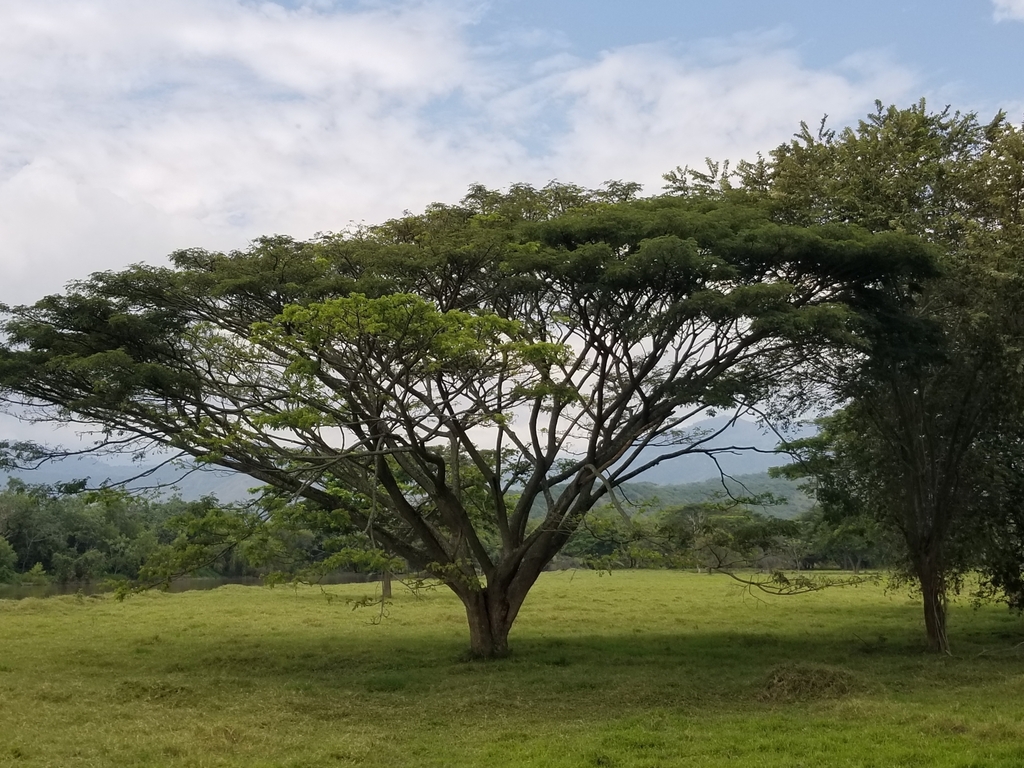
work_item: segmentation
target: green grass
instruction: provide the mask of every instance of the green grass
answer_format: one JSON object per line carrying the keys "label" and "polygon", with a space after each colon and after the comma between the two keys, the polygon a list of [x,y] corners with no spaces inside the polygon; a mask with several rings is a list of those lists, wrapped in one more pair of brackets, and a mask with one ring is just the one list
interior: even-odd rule
{"label": "green grass", "polygon": [[998,607],[953,606],[950,625],[955,657],[925,655],[919,606],[911,597],[872,586],[760,601],[745,596],[723,577],[667,572],[564,572],[544,575],[512,631],[513,657],[489,664],[460,662],[468,641],[462,606],[445,590],[397,594],[388,618],[374,626],[370,609],[352,610],[346,601],[369,594],[371,585],[317,589],[226,587],[207,592],[141,595],[120,604],[108,598],[59,598],[0,601],[0,766],[554,766],[1024,766],[1024,653],[1022,620]]}

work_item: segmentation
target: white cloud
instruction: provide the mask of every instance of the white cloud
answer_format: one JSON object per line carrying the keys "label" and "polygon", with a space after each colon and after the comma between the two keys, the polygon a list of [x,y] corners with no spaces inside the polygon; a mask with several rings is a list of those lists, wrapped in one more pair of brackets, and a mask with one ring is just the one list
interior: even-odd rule
{"label": "white cloud", "polygon": [[992,0],[995,8],[994,13],[996,20],[1017,20],[1024,21],[1024,0]]}
{"label": "white cloud", "polygon": [[703,158],[739,160],[771,149],[794,134],[801,119],[814,122],[828,112],[834,125],[861,115],[874,99],[902,99],[912,84],[912,76],[896,67],[850,61],[839,71],[816,71],[803,68],[793,52],[771,48],[718,49],[713,63],[681,56],[666,45],[645,45],[608,52],[598,61],[575,67],[530,86],[512,98],[532,107],[533,114],[554,112],[564,116],[565,126],[553,136],[551,165],[563,172],[574,170],[573,178],[592,185],[608,178],[635,179],[650,183],[660,181],[660,174],[677,163],[702,163]]}
{"label": "white cloud", "polygon": [[238,245],[267,229],[305,234],[345,225],[348,219],[379,215],[397,203],[422,201],[424,181],[445,173],[445,139],[432,136],[419,112],[428,103],[471,81],[458,9],[416,4],[401,10],[346,13],[243,4],[234,0],[57,1],[31,6],[14,1],[0,2],[0,118],[0,236],[5,298],[60,287],[59,281],[93,268],[158,257],[174,247],[191,244]]}
{"label": "white cloud", "polygon": [[793,133],[799,121],[830,112],[837,123],[864,113],[874,98],[899,100],[907,96],[911,77],[894,66],[848,62],[829,72],[807,69],[779,38],[718,40],[686,53],[661,44],[610,50],[594,62],[569,57],[538,36],[514,51],[476,41],[471,13],[453,2],[407,3],[350,12],[324,1],[295,9],[243,0],[58,0],[34,4],[0,1],[0,301],[28,301],[90,271],[142,260],[156,261],[178,246],[239,247],[255,235],[283,231],[300,237],[345,226],[350,220],[378,220],[435,200],[455,200],[472,181],[500,186],[519,179],[542,184],[553,177],[593,185],[609,178],[635,179],[658,188],[661,173],[678,163],[699,162],[705,155],[739,158],[776,145]]}

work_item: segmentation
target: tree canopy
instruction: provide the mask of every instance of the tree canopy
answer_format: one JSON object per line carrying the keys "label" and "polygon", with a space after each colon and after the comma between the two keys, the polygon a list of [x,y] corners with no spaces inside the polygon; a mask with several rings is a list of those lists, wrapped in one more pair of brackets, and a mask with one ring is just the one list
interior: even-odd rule
{"label": "tree canopy", "polygon": [[[173,253],[170,267],[138,266],[94,275],[30,306],[6,308],[0,380],[7,402],[62,422],[97,426],[100,444],[134,450],[165,448],[248,474],[285,500],[304,502],[335,525],[343,521],[380,548],[446,583],[466,604],[473,653],[489,657],[507,652],[507,634],[533,582],[599,499],[645,471],[645,446],[672,445],[653,462],[701,450],[700,440],[684,431],[688,420],[708,409],[748,407],[806,379],[807,367],[861,345],[876,316],[892,317],[912,287],[933,269],[930,249],[914,237],[839,224],[775,221],[763,202],[696,194],[634,199],[635,187],[619,184],[595,192],[554,183],[540,190],[518,185],[503,193],[475,187],[459,205],[441,205],[376,226],[300,242],[280,236],[259,239],[243,252],[218,253],[195,249]],[[540,499],[544,516],[533,523],[529,513]]]}
{"label": "tree canopy", "polygon": [[854,367],[845,366],[826,372],[829,385],[846,404],[844,412],[828,419],[820,436],[795,446],[820,479],[819,496],[835,513],[868,511],[902,534],[908,572],[922,586],[929,643],[934,650],[946,651],[945,598],[967,569],[981,566],[1013,603],[1020,603],[1022,551],[1018,520],[1024,388],[1020,373],[1024,368],[1024,131],[1009,124],[1001,113],[985,125],[973,114],[929,111],[923,101],[910,109],[879,108],[855,128],[813,134],[805,128],[795,140],[773,151],[770,162],[747,168],[747,181],[772,202],[774,219],[793,223],[850,222],[877,232],[908,232],[934,245],[940,271],[924,281],[915,302],[905,304],[918,333],[891,335],[883,324],[872,335],[871,352]]}

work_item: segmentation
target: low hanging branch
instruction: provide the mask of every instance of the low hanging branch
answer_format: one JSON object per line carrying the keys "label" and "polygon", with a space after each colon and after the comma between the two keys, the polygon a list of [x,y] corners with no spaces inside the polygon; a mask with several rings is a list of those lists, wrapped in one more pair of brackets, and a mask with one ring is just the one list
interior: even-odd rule
{"label": "low hanging branch", "polygon": [[739,575],[734,566],[728,567],[709,566],[709,572],[723,574],[742,585],[750,595],[756,590],[770,595],[785,596],[811,593],[830,588],[854,586],[877,583],[882,579],[881,574],[859,574],[843,577],[821,576],[808,576],[801,574],[788,574],[778,569],[765,576],[753,578]]}

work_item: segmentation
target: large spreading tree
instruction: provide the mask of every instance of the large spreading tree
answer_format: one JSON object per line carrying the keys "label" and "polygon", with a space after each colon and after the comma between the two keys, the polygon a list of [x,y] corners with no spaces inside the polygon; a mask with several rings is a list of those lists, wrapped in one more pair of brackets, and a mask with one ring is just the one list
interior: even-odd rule
{"label": "large spreading tree", "polygon": [[[365,531],[368,541],[448,585],[466,606],[473,654],[489,658],[507,653],[510,628],[531,586],[599,499],[657,462],[702,449],[698,437],[686,435],[686,422],[712,409],[750,406],[804,379],[807,367],[863,343],[859,332],[896,310],[892,301],[932,268],[928,249],[912,237],[845,226],[773,223],[763,204],[735,196],[674,195],[638,200],[632,185],[615,184],[595,193],[568,186],[514,187],[504,194],[475,187],[458,206],[441,205],[378,226],[304,242],[270,236],[229,255],[190,249],[172,254],[170,267],[139,266],[94,275],[30,306],[7,308],[0,354],[0,384],[11,406],[65,423],[99,425],[101,445],[136,450],[162,447],[249,475],[281,496],[317,511],[303,519]],[[649,445],[672,446],[651,459]]]}

